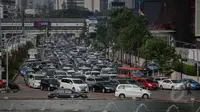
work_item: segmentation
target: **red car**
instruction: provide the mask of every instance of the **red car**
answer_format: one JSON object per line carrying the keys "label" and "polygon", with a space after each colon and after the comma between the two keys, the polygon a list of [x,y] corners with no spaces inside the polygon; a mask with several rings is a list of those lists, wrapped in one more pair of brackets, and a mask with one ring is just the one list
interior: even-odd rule
{"label": "red car", "polygon": [[155,90],[159,88],[157,83],[154,81],[150,79],[146,78],[137,78],[137,81],[145,87],[143,88],[150,89],[154,89]]}
{"label": "red car", "polygon": [[4,87],[3,86],[3,80],[0,80],[0,88]]}

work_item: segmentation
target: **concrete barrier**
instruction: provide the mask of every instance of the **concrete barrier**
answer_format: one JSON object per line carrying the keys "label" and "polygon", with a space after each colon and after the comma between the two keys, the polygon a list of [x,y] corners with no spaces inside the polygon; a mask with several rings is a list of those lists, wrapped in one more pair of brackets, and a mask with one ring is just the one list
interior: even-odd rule
{"label": "concrete barrier", "polygon": [[200,104],[196,102],[189,102],[185,103],[158,101],[150,101],[146,100],[146,101],[125,100],[113,100],[115,101],[109,100],[0,100],[0,112],[10,111],[15,112],[26,112],[24,111],[38,112],[42,111],[53,112],[57,111],[62,112],[90,112],[148,112],[166,112],[167,110],[172,111],[174,111],[170,108],[175,106],[174,105],[177,107],[179,112],[194,112],[198,109]]}
{"label": "concrete barrier", "polygon": [[[171,75],[171,77],[173,80],[177,80],[181,79],[181,73],[179,72],[175,72],[177,71],[173,72]],[[191,76],[184,74],[182,74],[182,78],[192,79],[196,81],[198,81],[196,76]]]}

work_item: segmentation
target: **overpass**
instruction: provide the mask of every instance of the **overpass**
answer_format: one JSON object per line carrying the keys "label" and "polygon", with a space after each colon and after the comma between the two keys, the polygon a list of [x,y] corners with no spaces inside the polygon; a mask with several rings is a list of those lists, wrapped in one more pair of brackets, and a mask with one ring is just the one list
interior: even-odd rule
{"label": "overpass", "polygon": [[[71,33],[75,34],[75,36],[81,35],[79,34],[83,31],[79,29],[80,30],[72,30],[62,29],[60,30],[49,30],[50,35],[51,34],[60,33]],[[37,34],[45,34],[46,32],[46,30],[25,30],[25,32],[24,30],[25,34],[34,34],[32,35]],[[22,30],[12,30],[14,31],[10,30],[4,30],[3,33],[5,34],[9,34],[14,33],[15,34],[22,33]]]}
{"label": "overpass", "polygon": [[[45,27],[35,27],[35,23],[39,21],[48,22],[49,24],[49,32],[52,33],[61,33],[65,32],[76,33],[82,32],[81,31],[85,25],[85,19],[83,18],[25,18],[24,25],[25,32],[27,33],[27,32],[32,34],[45,33]],[[22,25],[21,19],[14,19],[14,20],[7,18],[9,19],[2,19],[1,28],[3,32],[1,33],[21,33]]]}

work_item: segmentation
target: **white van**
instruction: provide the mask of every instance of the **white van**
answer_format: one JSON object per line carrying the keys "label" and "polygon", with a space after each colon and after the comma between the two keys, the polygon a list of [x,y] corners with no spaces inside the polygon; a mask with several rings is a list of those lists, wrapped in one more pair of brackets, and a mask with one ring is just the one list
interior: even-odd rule
{"label": "white van", "polygon": [[44,78],[44,75],[42,74],[30,73],[28,79],[28,86],[34,88],[40,88],[40,83],[42,78]]}
{"label": "white van", "polygon": [[138,85],[128,84],[119,84],[116,89],[115,94],[115,96],[120,98],[121,99],[125,98],[126,97],[134,98],[138,97],[142,98],[141,97],[145,99],[147,99],[151,97],[151,92],[149,90],[143,89],[137,86]]}
{"label": "white van", "polygon": [[70,89],[76,92],[88,92],[89,90],[88,86],[83,80],[76,78],[63,78],[61,81],[60,86],[61,88],[65,88]]}

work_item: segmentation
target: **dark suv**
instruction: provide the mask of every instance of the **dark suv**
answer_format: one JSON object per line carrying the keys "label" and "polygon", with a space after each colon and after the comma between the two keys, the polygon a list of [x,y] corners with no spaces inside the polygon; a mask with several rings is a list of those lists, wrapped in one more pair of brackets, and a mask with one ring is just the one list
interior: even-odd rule
{"label": "dark suv", "polygon": [[48,98],[88,98],[87,94],[76,92],[73,91],[69,89],[60,88],[53,91],[54,92],[49,93]]}
{"label": "dark suv", "polygon": [[49,91],[54,90],[58,88],[59,88],[60,84],[61,83],[57,82],[59,81],[53,78],[46,78],[42,79],[40,84],[41,88],[41,90],[43,90],[47,89]]}

